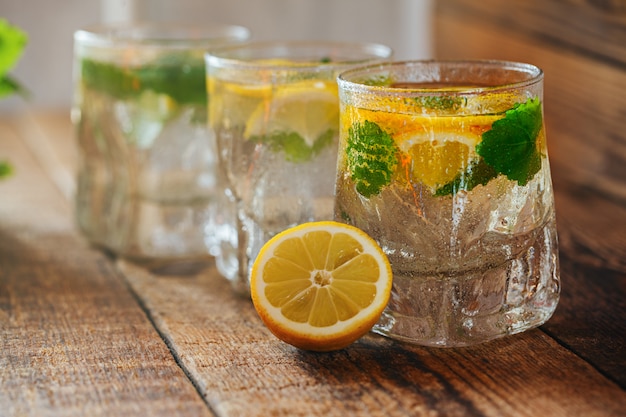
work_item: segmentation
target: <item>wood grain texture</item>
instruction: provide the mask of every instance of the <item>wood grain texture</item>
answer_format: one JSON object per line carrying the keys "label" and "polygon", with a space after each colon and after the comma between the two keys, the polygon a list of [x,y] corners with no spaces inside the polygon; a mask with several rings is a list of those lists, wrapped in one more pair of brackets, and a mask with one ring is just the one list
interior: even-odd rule
{"label": "wood grain texture", "polygon": [[[623,127],[626,116],[626,94],[615,94],[626,91],[626,68],[619,68],[537,40],[528,34],[518,32],[511,27],[499,26],[485,16],[449,14],[440,10],[436,20],[437,56],[444,59],[500,59],[527,62],[537,65],[543,69],[545,74],[544,91],[544,110],[550,158],[554,173],[606,193],[626,202],[626,132]],[[556,2],[526,2],[536,4],[551,4]],[[509,6],[505,9],[512,13],[515,9]],[[480,2],[471,2],[478,7]],[[448,0],[436,3],[445,4]],[[455,4],[461,0],[453,0]]]}
{"label": "wood grain texture", "polygon": [[623,2],[616,0],[509,1],[436,0],[436,51],[441,58],[495,58],[533,62],[546,72],[545,112],[556,197],[563,289],[561,302],[550,322],[537,329],[470,348],[440,349],[410,346],[370,334],[342,351],[322,354],[300,351],[277,340],[263,325],[249,301],[235,295],[213,267],[191,276],[157,276],[129,263],[113,261],[84,244],[72,227],[71,198],[75,153],[68,116],[50,115],[0,120],[0,160],[8,155],[18,174],[0,184],[0,416],[68,416],[129,415],[234,416],[623,416],[626,405],[626,139],[623,126],[626,114],[623,30]]}
{"label": "wood grain texture", "polygon": [[558,341],[587,360],[601,372],[626,389],[626,309],[626,221],[626,133],[624,126],[626,115],[626,67],[622,64],[626,57],[626,2],[597,2],[574,0],[531,2],[516,0],[504,4],[489,0],[478,2],[467,0],[441,0],[436,3],[436,53],[440,58],[499,59],[529,62],[540,66],[545,72],[544,112],[555,192],[561,258],[562,298],[555,315],[543,328]]}
{"label": "wood grain texture", "polygon": [[144,304],[181,363],[219,416],[298,416],[317,415],[330,416],[360,415],[375,416],[567,416],[580,415],[619,416],[626,407],[626,393],[591,366],[538,330],[465,349],[432,349],[400,344],[371,334],[342,351],[322,354],[300,351],[276,339],[262,324],[249,300],[234,295],[229,285],[213,268],[197,276],[180,276],[156,277],[131,264],[120,262],[118,266]]}
{"label": "wood grain texture", "polygon": [[[593,59],[624,70],[626,69],[626,3],[622,0],[547,0],[543,1],[509,0],[505,2],[498,0],[439,0],[435,2],[438,16],[444,16],[468,22],[487,22],[486,26],[496,26],[504,29],[508,32],[521,33],[525,34],[531,42],[544,44],[560,50],[565,50],[582,58]],[[461,37],[457,40],[462,43],[465,38]],[[495,36],[493,39],[496,43],[500,40]]]}
{"label": "wood grain texture", "polygon": [[[571,204],[585,189],[574,183],[563,184],[557,174],[557,204],[562,206],[559,226],[564,230],[565,268],[572,273],[563,301],[544,331],[536,330],[467,349],[430,349],[405,345],[370,335],[341,352],[318,354],[299,351],[275,339],[260,322],[249,301],[235,296],[228,285],[212,268],[196,276],[157,276],[122,261],[113,266],[108,258],[83,246],[70,228],[69,204],[30,157],[24,159],[20,141],[2,139],[21,176],[17,182],[4,182],[0,189],[3,195],[20,192],[16,200],[0,200],[2,240],[0,267],[0,309],[3,323],[0,383],[9,388],[0,392],[0,408],[8,415],[166,415],[200,415],[209,413],[191,387],[194,383],[216,416],[258,415],[297,416],[317,415],[418,416],[620,416],[626,405],[626,393],[619,379],[625,369],[620,341],[624,320],[620,320],[620,303],[597,310],[598,302],[620,302],[624,294],[615,257],[622,249],[596,243],[598,235],[607,233],[613,214],[621,217],[621,205],[592,189],[581,196],[605,216],[591,216],[578,204]],[[154,324],[191,381],[170,365],[174,361],[150,324]],[[52,140],[54,153],[64,154],[71,142]],[[592,348],[572,352],[564,337]],[[147,321],[136,304],[137,298],[151,318]],[[594,270],[597,280],[586,283]],[[593,251],[604,254],[601,260],[593,256]],[[612,332],[616,335],[611,343],[605,343]],[[45,127],[45,119],[35,119]],[[101,314],[92,314],[95,306]]]}
{"label": "wood grain texture", "polygon": [[25,146],[20,119],[0,120],[0,157],[8,158],[15,168],[14,176],[0,182],[0,416],[84,416],[135,415],[139,416],[212,415],[129,290],[124,280],[113,267],[111,261],[100,253],[85,246],[73,229],[70,204],[53,184],[43,167],[52,165],[38,162]]}
{"label": "wood grain texture", "polygon": [[557,178],[555,184],[557,191],[556,196],[557,224],[559,236],[562,291],[560,303],[553,318],[542,327],[549,334],[593,365],[605,375],[626,390],[626,221],[626,207],[621,205],[592,189],[585,189]]}

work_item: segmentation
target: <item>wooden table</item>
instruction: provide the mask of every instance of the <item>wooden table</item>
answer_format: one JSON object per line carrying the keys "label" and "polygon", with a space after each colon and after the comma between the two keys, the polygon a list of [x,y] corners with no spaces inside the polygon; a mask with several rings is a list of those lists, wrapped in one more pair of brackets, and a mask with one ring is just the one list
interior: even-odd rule
{"label": "wooden table", "polygon": [[321,354],[299,351],[273,337],[262,324],[249,301],[237,297],[213,267],[190,276],[158,276],[110,258],[87,245],[75,229],[72,217],[75,153],[68,111],[39,114],[22,113],[0,118],[0,157],[10,159],[16,174],[0,183],[0,416],[147,416],[352,416],[624,416],[626,411],[626,310],[626,203],[572,183],[554,171],[563,282],[562,300],[553,318],[542,328],[470,348],[441,349],[412,346],[369,335],[343,351]]}
{"label": "wooden table", "polygon": [[369,335],[343,351],[323,354],[304,352],[276,340],[262,324],[249,301],[237,297],[212,266],[191,276],[152,275],[134,266],[116,261],[88,246],[75,229],[72,215],[73,175],[76,159],[68,111],[45,113],[24,112],[0,117],[0,160],[8,158],[15,167],[15,175],[0,182],[0,416],[492,416],[626,416],[626,140],[626,17],[620,2],[541,1],[509,0],[504,8],[498,0],[437,0],[436,21],[437,56],[448,58],[500,58],[534,62],[546,70],[546,117],[556,199],[562,280],[562,299],[552,319],[540,328],[470,348],[438,349],[408,345]]}

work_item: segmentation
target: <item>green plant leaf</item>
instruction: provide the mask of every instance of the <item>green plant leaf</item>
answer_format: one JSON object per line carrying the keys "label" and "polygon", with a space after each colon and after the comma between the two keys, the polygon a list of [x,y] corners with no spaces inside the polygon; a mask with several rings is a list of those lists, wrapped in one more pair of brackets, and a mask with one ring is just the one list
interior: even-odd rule
{"label": "green plant leaf", "polygon": [[11,76],[6,75],[0,78],[0,98],[11,95],[17,93],[25,93],[25,91],[21,85],[15,80]]}
{"label": "green plant leaf", "polygon": [[519,185],[526,185],[541,168],[541,155],[537,149],[536,142],[542,126],[541,102],[537,99],[531,99],[524,103],[517,104],[511,109],[505,112],[505,117],[493,123],[492,128],[482,134],[482,140],[475,148],[480,157],[452,181],[436,190],[435,196],[444,196],[454,194],[460,190],[469,191],[479,185],[485,185],[500,174],[504,174],[511,180],[517,181]]}
{"label": "green plant leaf", "polygon": [[6,19],[0,19],[0,76],[3,76],[14,67],[20,58],[28,41],[28,37],[26,33],[19,28],[10,24]]}
{"label": "green plant leaf", "polygon": [[3,178],[8,176],[12,174],[13,170],[12,166],[6,161],[0,161],[0,178]]}
{"label": "green plant leaf", "polygon": [[470,191],[478,185],[485,185],[493,178],[497,177],[498,173],[494,168],[489,165],[481,158],[477,160],[473,161],[467,169],[456,176],[454,180],[444,185],[436,190],[435,196],[455,195],[460,190]]}
{"label": "green plant leaf", "polygon": [[91,88],[104,92],[120,99],[132,98],[144,91],[151,90],[157,93],[167,95],[180,104],[190,104],[206,106],[207,101],[205,65],[201,58],[185,53],[179,53],[164,56],[147,65],[135,68],[125,68],[109,63],[86,59],[82,60],[82,78],[85,84]]}
{"label": "green plant leaf", "polygon": [[476,147],[477,153],[484,158],[485,162],[494,168],[497,172],[505,175],[511,180],[517,181],[522,186],[528,183],[541,168],[541,156],[536,145],[537,138],[542,128],[542,112],[540,100],[535,98],[521,104],[517,104],[511,109],[505,112],[505,117],[493,123],[492,128],[482,134],[482,140]]}
{"label": "green plant leaf", "polygon": [[268,145],[273,152],[278,152],[283,151],[287,160],[295,163],[299,163],[309,161],[323,149],[332,143],[334,137],[336,132],[332,129],[329,129],[319,136],[312,146],[308,146],[304,139],[298,134],[294,132],[279,132],[263,136],[253,136],[249,140]]}
{"label": "green plant leaf", "polygon": [[366,121],[362,124],[356,123],[349,129],[347,146],[346,147],[348,167],[352,179],[355,183],[357,192],[368,198],[379,193],[383,187],[389,184],[398,162],[397,155],[398,151],[392,137],[373,122]]}

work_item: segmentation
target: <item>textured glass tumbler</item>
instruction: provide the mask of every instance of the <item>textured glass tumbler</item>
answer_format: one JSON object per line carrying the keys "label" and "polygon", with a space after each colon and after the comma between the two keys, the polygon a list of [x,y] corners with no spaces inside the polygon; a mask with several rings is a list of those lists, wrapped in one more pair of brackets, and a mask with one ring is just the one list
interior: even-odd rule
{"label": "textured glass tumbler", "polygon": [[337,74],[348,67],[388,59],[392,51],[383,45],[330,42],[270,42],[252,44],[219,50],[207,56],[210,103],[210,123],[216,134],[220,166],[227,180],[228,190],[234,208],[229,239],[223,239],[216,262],[221,273],[231,281],[237,293],[249,295],[249,274],[253,263],[263,244],[278,232],[303,222],[332,219],[339,119],[339,108],[336,79]]}
{"label": "textured glass tumbler", "polygon": [[79,154],[75,213],[78,227],[90,242],[117,255],[142,264],[157,271],[175,270],[204,264],[217,251],[216,237],[220,233],[219,220],[223,192],[216,175],[216,154],[214,137],[207,125],[207,100],[204,55],[209,49],[246,41],[249,35],[248,30],[239,26],[213,25],[202,26],[138,25],[99,26],[77,31],[74,36],[74,102],[72,114]]}
{"label": "textured glass tumbler", "polygon": [[550,318],[559,301],[560,283],[554,203],[543,118],[543,72],[535,66],[521,63],[484,61],[470,62],[423,62],[415,61],[365,67],[341,73],[338,80],[341,105],[341,124],[335,210],[335,218],[360,228],[377,240],[389,258],[394,275],[391,300],[373,331],[393,338],[419,344],[445,347],[470,345],[536,327]]}

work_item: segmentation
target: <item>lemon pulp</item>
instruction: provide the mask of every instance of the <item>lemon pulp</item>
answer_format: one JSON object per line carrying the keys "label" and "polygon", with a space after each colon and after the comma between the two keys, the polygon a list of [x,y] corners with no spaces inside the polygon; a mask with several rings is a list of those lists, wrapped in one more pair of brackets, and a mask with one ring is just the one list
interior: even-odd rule
{"label": "lemon pulp", "polygon": [[247,119],[244,135],[246,139],[278,133],[296,133],[310,148],[319,137],[330,129],[337,131],[339,118],[339,107],[336,83],[323,81],[311,81],[277,87],[271,94],[266,95]]}
{"label": "lemon pulp", "polygon": [[289,229],[277,235],[264,246],[254,264],[251,277],[251,293],[255,307],[270,330],[281,339],[303,349],[320,350],[332,350],[347,346],[368,331],[379,318],[388,300],[391,289],[391,269],[385,255],[375,241],[358,229],[341,223],[328,221],[308,223]]}
{"label": "lemon pulp", "polygon": [[475,151],[476,146],[481,140],[482,133],[490,129],[493,123],[503,115],[482,115],[442,116],[424,115],[368,110],[348,106],[342,117],[341,122],[345,129],[357,122],[369,121],[375,123],[393,138],[398,150],[400,163],[397,168],[399,177],[405,177],[414,184],[422,184],[434,190],[452,181],[461,173],[478,157]]}

